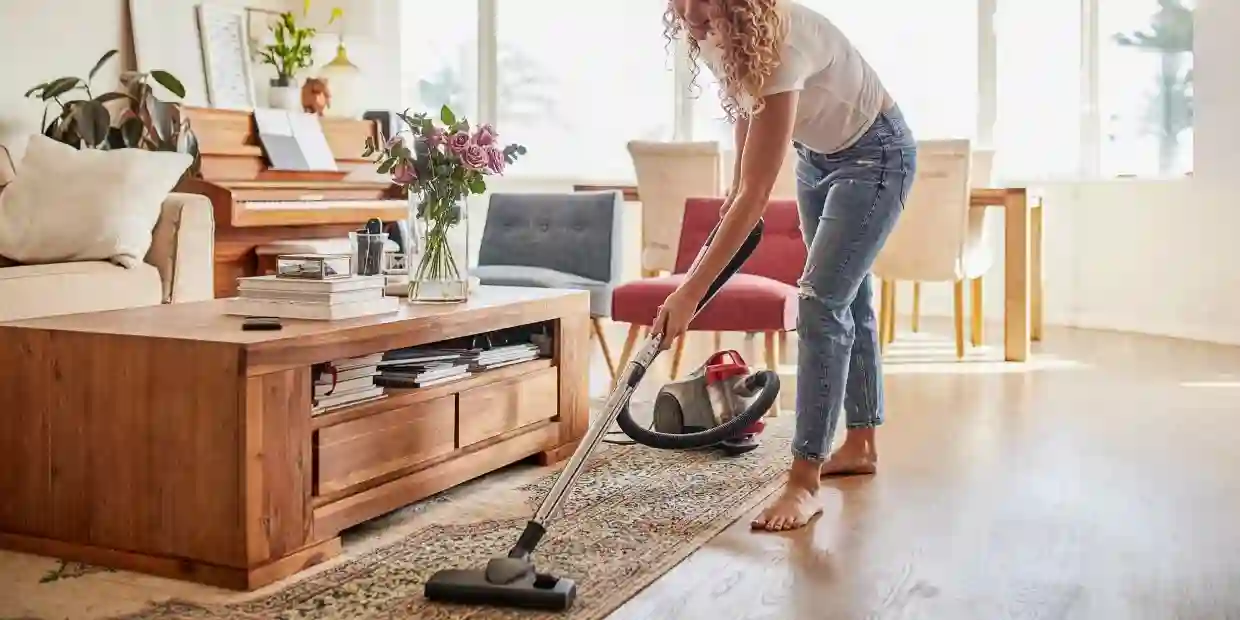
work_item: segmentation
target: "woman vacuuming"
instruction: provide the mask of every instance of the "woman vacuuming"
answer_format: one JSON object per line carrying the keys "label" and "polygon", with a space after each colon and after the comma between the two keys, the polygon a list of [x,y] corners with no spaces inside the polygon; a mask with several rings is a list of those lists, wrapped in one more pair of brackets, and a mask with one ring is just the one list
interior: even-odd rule
{"label": "woman vacuuming", "polygon": [[[903,209],[916,166],[916,145],[901,113],[875,73],[839,29],[825,17],[792,0],[670,0],[665,22],[669,39],[686,32],[694,67],[702,60],[720,83],[722,108],[735,128],[736,169],[719,230],[696,270],[666,300],[652,328],[667,346],[684,333],[697,303],[762,215],[790,144],[796,150],[798,202],[807,260],[799,285],[799,347],[793,463],[784,489],[753,522],[753,527],[775,531],[801,527],[822,510],[817,496],[822,476],[873,474],[878,458],[874,431],[883,419],[883,385],[870,269]],[[842,409],[846,417],[847,439],[834,453],[829,449]]]}

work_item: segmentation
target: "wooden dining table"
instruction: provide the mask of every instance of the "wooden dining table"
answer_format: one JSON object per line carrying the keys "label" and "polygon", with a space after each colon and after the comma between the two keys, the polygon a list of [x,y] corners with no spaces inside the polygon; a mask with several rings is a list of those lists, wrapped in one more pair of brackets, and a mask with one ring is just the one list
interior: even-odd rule
{"label": "wooden dining table", "polygon": [[[1023,362],[1029,360],[1033,342],[1042,340],[1043,331],[1043,206],[1041,197],[1024,187],[986,187],[971,189],[971,209],[1001,209],[1004,213],[1004,334],[1004,357],[1006,361]],[[641,202],[637,185],[625,184],[584,183],[574,185],[574,191],[620,191],[626,201]]]}

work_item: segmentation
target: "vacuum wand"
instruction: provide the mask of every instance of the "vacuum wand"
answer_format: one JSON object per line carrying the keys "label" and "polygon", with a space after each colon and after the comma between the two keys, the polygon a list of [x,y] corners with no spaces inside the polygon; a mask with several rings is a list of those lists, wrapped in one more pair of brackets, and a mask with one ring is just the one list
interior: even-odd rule
{"label": "vacuum wand", "polygon": [[[573,486],[583,469],[585,463],[627,404],[636,388],[660,351],[663,340],[663,334],[654,334],[626,367],[617,387],[607,399],[603,414],[592,424],[582,442],[573,453],[560,476],[538,509],[527,531],[533,526],[544,529],[549,519],[555,516],[568,490]],[[740,267],[756,247],[763,231],[763,223],[760,219],[736,254],[711,285],[695,309],[694,318],[705,307],[723,285]],[[716,224],[689,269],[689,273],[695,271],[720,228]],[[520,539],[510,554],[532,552],[534,547],[522,548]]]}
{"label": "vacuum wand", "polygon": [[[627,408],[630,399],[654,360],[659,355],[664,338],[663,334],[653,334],[625,368],[621,379],[607,399],[603,413],[593,422],[549,492],[506,557],[492,557],[484,570],[444,570],[436,573],[426,582],[425,595],[432,600],[558,610],[569,609],[575,597],[576,587],[574,581],[536,572],[530,557],[546,532],[547,524],[557,515],[568,493],[580,476],[588,459],[601,442],[607,430]],[[756,247],[761,238],[763,224],[760,220],[727,266],[713,282],[695,310],[695,317],[730,277],[736,272]],[[717,224],[690,268],[690,273],[696,268],[718,229]]]}

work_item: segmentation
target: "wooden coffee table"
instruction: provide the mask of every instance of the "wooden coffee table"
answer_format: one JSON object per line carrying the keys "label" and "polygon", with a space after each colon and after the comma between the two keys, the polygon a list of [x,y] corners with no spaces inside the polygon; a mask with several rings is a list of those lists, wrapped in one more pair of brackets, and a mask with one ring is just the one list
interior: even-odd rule
{"label": "wooden coffee table", "polygon": [[[223,300],[27,320],[0,326],[0,547],[239,589],[254,589],[339,554],[342,530],[532,455],[545,464],[566,458],[584,434],[588,421],[589,302],[585,292],[483,286],[468,303],[436,306],[403,305],[400,313],[338,322],[286,321],[283,331],[241,331],[241,318],[223,315]],[[548,324],[555,338],[554,357],[488,371],[454,383],[420,389],[388,390],[388,398],[311,416],[311,364],[531,324]]]}

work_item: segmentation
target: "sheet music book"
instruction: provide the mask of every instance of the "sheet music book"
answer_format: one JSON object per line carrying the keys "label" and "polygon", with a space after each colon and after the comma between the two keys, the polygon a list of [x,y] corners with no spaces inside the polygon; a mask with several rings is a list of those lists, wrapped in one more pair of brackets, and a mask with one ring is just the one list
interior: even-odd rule
{"label": "sheet music book", "polygon": [[318,118],[313,114],[275,109],[255,109],[254,114],[259,140],[272,168],[276,170],[303,171],[338,171],[337,165]]}

